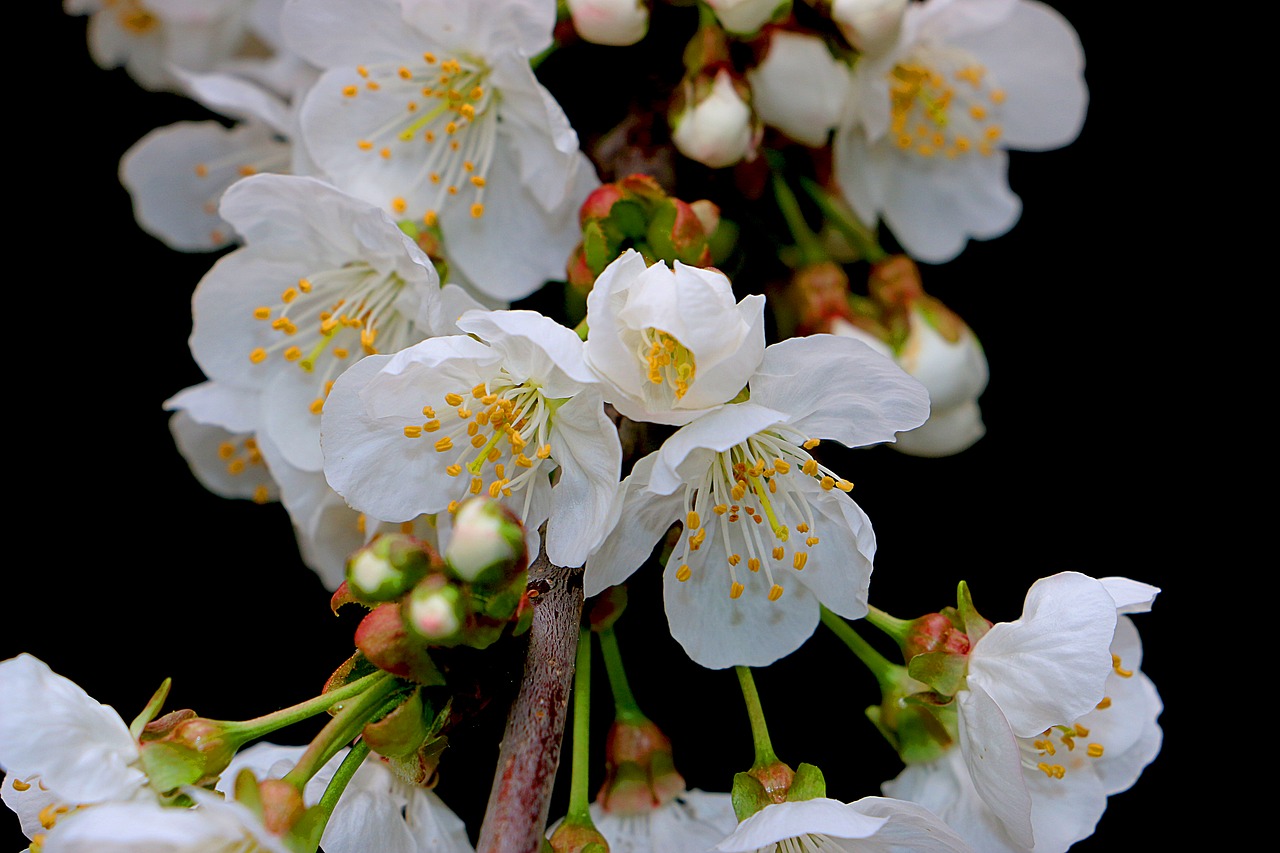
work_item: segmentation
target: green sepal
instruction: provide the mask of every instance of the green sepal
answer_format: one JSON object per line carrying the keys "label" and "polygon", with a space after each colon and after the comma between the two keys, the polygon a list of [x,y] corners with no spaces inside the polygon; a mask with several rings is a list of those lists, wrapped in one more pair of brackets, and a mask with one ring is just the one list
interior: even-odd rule
{"label": "green sepal", "polygon": [[609,212],[608,221],[619,233],[622,237],[632,240],[637,240],[645,235],[648,224],[645,208],[638,202],[627,198],[614,203]]}
{"label": "green sepal", "polygon": [[390,757],[406,756],[418,750],[427,739],[429,731],[420,689],[414,689],[406,699],[379,720],[368,724],[363,729],[363,738],[373,752]]}
{"label": "green sepal", "polygon": [[967,656],[948,652],[925,652],[913,656],[907,665],[908,672],[911,677],[929,686],[939,693],[946,696],[954,696],[963,684],[967,673],[968,661]]}
{"label": "green sepal", "polygon": [[730,798],[739,823],[758,812],[773,802],[762,784],[747,772],[739,772],[735,774]]}
{"label": "green sepal", "polygon": [[971,645],[977,643],[987,632],[992,625],[976,611],[966,582],[962,580],[958,585],[957,597],[958,611],[964,623],[964,630],[969,638]]}
{"label": "green sepal", "polygon": [[167,698],[172,682],[171,678],[166,678],[155,692],[144,708],[129,726],[130,735],[136,741],[141,737],[143,730],[158,714]]}
{"label": "green sepal", "polygon": [[583,233],[583,253],[588,267],[594,275],[598,276],[608,264],[616,258],[616,248],[607,237],[603,228],[599,222],[591,221],[584,226]]}
{"label": "green sepal", "polygon": [[361,652],[357,651],[337,668],[325,683],[322,693],[327,693],[344,686],[378,671],[377,667]]}
{"label": "green sepal", "polygon": [[899,743],[895,732],[884,723],[881,706],[874,705],[866,707],[865,712],[866,716],[896,752],[900,752]]}
{"label": "green sepal", "polygon": [[282,839],[283,843],[293,853],[313,853],[317,850],[326,825],[331,815],[317,805],[309,808]]}
{"label": "green sepal", "polygon": [[200,753],[186,747],[163,741],[150,741],[140,744],[140,752],[143,768],[153,789],[164,792],[195,783],[204,776],[205,759]]}
{"label": "green sepal", "polygon": [[239,772],[233,781],[233,799],[246,807],[261,820],[265,812],[259,784],[251,769],[246,767]]}
{"label": "green sepal", "polygon": [[[955,741],[953,735],[956,711],[954,703],[938,703],[939,697],[925,693],[906,698],[906,705],[897,716],[897,750],[901,759],[908,764],[928,762],[938,759],[953,746]],[[951,727],[944,721],[944,717],[952,721]]]}
{"label": "green sepal", "polygon": [[824,775],[819,767],[805,763],[800,763],[797,767],[786,798],[788,802],[792,802],[826,797],[827,793]]}

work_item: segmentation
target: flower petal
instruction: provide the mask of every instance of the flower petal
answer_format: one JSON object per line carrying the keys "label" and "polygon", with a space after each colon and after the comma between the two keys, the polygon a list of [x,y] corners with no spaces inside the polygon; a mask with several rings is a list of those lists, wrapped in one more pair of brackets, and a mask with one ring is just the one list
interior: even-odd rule
{"label": "flower petal", "polygon": [[1031,817],[1032,802],[1022,770],[1020,749],[1000,706],[980,687],[972,686],[957,695],[960,750],[976,792],[999,820],[1004,829],[1015,843],[1029,849],[1034,845]]}

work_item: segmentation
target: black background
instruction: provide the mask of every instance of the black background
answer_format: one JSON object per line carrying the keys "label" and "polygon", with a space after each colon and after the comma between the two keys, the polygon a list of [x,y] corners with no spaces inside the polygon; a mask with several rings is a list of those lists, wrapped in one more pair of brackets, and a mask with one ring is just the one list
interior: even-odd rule
{"label": "black background", "polygon": [[[355,614],[331,615],[326,591],[299,560],[284,510],[214,497],[197,484],[171,442],[161,402],[202,378],[187,352],[190,292],[214,257],[176,254],[137,228],[115,169],[126,148],[155,126],[208,115],[181,97],[141,91],[121,70],[99,70],[87,56],[83,22],[44,3],[26,32],[44,55],[38,66],[10,73],[20,103],[9,141],[11,295],[7,396],[10,551],[0,612],[0,659],[29,651],[131,720],[164,677],[174,677],[169,708],[191,707],[209,718],[246,718],[310,697],[350,651]],[[1194,415],[1172,402],[1186,390],[1188,344],[1175,344],[1164,334],[1174,321],[1169,295],[1193,274],[1173,261],[1165,225],[1176,202],[1162,162],[1150,158],[1152,101],[1134,98],[1135,74],[1157,42],[1148,18],[1080,1],[1055,3],[1079,30],[1086,54],[1091,106],[1080,140],[1061,151],[1012,155],[1010,179],[1026,208],[1009,235],[969,246],[955,262],[925,269],[925,287],[965,317],[985,344],[993,376],[981,402],[988,435],[956,458],[914,459],[882,447],[839,455],[833,465],[858,484],[854,494],[875,524],[879,545],[871,602],[895,615],[913,616],[953,602],[956,580],[967,579],[983,614],[997,621],[1017,618],[1027,585],[1063,570],[1132,577],[1163,588],[1153,613],[1136,617],[1146,645],[1145,669],[1165,698],[1164,749],[1133,790],[1113,798],[1095,836],[1072,849],[1098,851],[1174,842],[1178,828],[1165,812],[1202,766],[1192,722],[1199,701],[1182,665],[1181,644],[1201,586],[1197,579],[1212,540],[1191,485]],[[832,796],[848,800],[871,794],[898,770],[897,759],[862,716],[875,684],[830,635],[821,629],[803,649],[757,674],[776,749],[783,760],[821,765]],[[639,702],[675,740],[676,760],[692,787],[727,791],[733,773],[751,764],[749,731],[733,673],[699,669],[664,632],[657,575],[651,571],[633,584],[631,609],[618,628]],[[439,794],[478,829],[502,720],[497,712],[464,734],[446,756]],[[25,843],[12,818],[3,830],[12,847]],[[312,730],[302,727],[278,739],[302,744]],[[552,806],[553,817],[564,811],[563,783]]]}

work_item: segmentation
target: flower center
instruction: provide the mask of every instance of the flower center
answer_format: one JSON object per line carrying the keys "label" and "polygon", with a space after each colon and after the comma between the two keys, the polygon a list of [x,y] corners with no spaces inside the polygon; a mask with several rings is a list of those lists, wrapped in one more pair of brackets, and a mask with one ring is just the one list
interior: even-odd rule
{"label": "flower center", "polygon": [[[466,482],[459,499],[449,503],[448,511],[453,514],[465,497],[486,493],[492,498],[510,497],[531,483],[551,454],[549,436],[553,415],[563,401],[545,398],[539,388],[515,379],[503,369],[494,378],[471,389],[469,393],[447,393],[443,401],[450,411],[439,416],[432,405],[423,406],[426,423],[404,427],[405,437],[417,439],[431,433],[443,432],[434,445],[438,453],[458,452],[445,472]],[[520,517],[526,520],[533,490],[526,489]]]}
{"label": "flower center", "polygon": [[381,274],[364,262],[355,262],[340,268],[324,270],[303,278],[282,292],[278,306],[260,306],[254,309],[253,318],[267,323],[281,335],[273,345],[253,349],[249,356],[253,363],[260,364],[277,355],[315,377],[317,397],[309,404],[312,414],[319,416],[334,381],[345,367],[344,362],[357,347],[365,355],[378,353],[375,343],[380,337],[387,351],[397,351],[409,343],[411,321],[399,313],[394,303],[405,283],[397,274]]}
{"label": "flower center", "polygon": [[816,835],[809,832],[803,835],[784,839],[766,847],[759,848],[754,853],[821,853],[821,851],[830,851],[836,853],[847,850],[848,848],[826,835]]}
{"label": "flower center", "polygon": [[[227,439],[218,444],[216,453],[220,461],[225,464],[227,473],[234,477],[243,476],[248,470],[258,477],[269,478],[263,457],[254,437],[250,436],[239,440]],[[254,488],[252,499],[255,503],[264,504],[270,500],[270,492],[266,482],[259,482]]]}
{"label": "flower center", "polygon": [[986,69],[967,53],[953,48],[921,47],[910,57],[893,67],[888,74],[891,117],[890,137],[900,150],[924,158],[940,156],[952,159],[975,151],[984,156],[992,156],[1003,132],[995,121],[1006,98],[1004,90],[990,86]]}
{"label": "flower center", "polygon": [[[1037,769],[1053,779],[1063,779],[1069,770],[1078,769],[1088,760],[1103,757],[1104,745],[1094,740],[1082,745],[1076,741],[1089,738],[1090,730],[1079,723],[1069,726],[1058,726],[1047,729],[1036,739],[1019,739],[1023,766],[1030,769]],[[1120,678],[1131,678],[1134,672],[1124,668],[1120,657],[1112,654],[1113,670]],[[1110,697],[1104,697],[1095,708],[1100,711],[1110,709],[1113,703]]]}
{"label": "flower center", "polygon": [[669,333],[650,327],[641,332],[638,356],[648,364],[648,380],[661,388],[655,390],[664,393],[673,393],[676,400],[680,400],[687,392],[696,374],[696,360],[694,354]]}
{"label": "flower center", "polygon": [[[499,96],[486,85],[490,70],[484,63],[461,57],[441,59],[429,51],[414,66],[385,63],[356,67],[363,84],[344,85],[342,93],[346,98],[367,97],[403,101],[405,105],[378,127],[369,129],[356,143],[360,150],[383,161],[389,174],[404,185],[406,193],[422,194],[426,198],[424,209],[411,211],[411,216],[421,215],[426,225],[435,226],[439,209],[466,191],[472,216],[478,218],[484,214],[483,196],[492,159],[497,126],[495,105]],[[409,204],[403,195],[390,199],[389,208],[399,215],[408,212]]]}
{"label": "flower center", "polygon": [[[798,477],[814,478],[825,491],[836,488],[848,493],[854,485],[818,463],[808,452],[820,443],[782,424],[754,434],[731,449],[718,453],[701,480],[686,487],[684,530],[674,552],[679,562],[676,579],[685,582],[693,575],[688,562],[690,552],[700,550],[707,534],[703,518],[716,525],[725,549],[729,578],[729,597],[739,599],[745,588],[736,574],[745,557],[747,569],[752,572],[764,571],[769,585],[768,599],[777,601],[785,590],[772,573],[775,566],[790,565],[796,572],[804,569],[810,548],[819,543],[812,509],[806,496],[800,493]],[[791,537],[792,528],[802,536]]]}
{"label": "flower center", "polygon": [[112,9],[121,28],[134,35],[143,35],[155,29],[159,24],[159,20],[137,0],[105,0],[104,9]]}

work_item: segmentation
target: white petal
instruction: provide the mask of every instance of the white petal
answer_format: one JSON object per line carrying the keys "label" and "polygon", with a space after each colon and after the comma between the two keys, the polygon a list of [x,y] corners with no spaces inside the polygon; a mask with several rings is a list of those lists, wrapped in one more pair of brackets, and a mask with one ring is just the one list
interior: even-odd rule
{"label": "white petal", "polygon": [[571,397],[585,384],[595,384],[596,376],[587,367],[583,359],[583,342],[572,330],[535,311],[525,310],[468,312],[456,321],[461,330],[476,335],[503,354],[506,369],[513,375],[534,380],[540,385],[545,396],[554,399]]}
{"label": "white petal", "polygon": [[[170,418],[169,425],[175,444],[196,478],[204,488],[223,498],[274,501],[280,497],[271,470],[245,446],[246,441],[252,438],[251,434],[233,433],[217,425],[201,423],[185,411],[178,411]],[[234,448],[229,459],[225,454],[228,447]]]}
{"label": "white petal", "polygon": [[652,453],[635,462],[631,473],[620,483],[618,498],[620,523],[614,525],[598,550],[588,558],[584,575],[584,595],[590,597],[598,594],[608,587],[620,584],[649,559],[657,543],[680,515],[683,504],[683,494],[656,495],[648,490],[648,482],[656,456]]}
{"label": "white petal", "polygon": [[182,390],[164,402],[163,407],[169,411],[184,411],[197,422],[219,426],[233,433],[251,433],[256,431],[259,420],[258,393],[213,381],[206,381]]}
{"label": "white petal", "polygon": [[931,411],[929,418],[923,425],[911,430],[899,433],[896,442],[891,446],[897,451],[913,456],[935,458],[958,454],[972,446],[985,435],[986,431],[979,405],[973,400],[951,408]]}
{"label": "white petal", "polygon": [[1019,746],[1001,708],[981,687],[972,686],[957,695],[960,750],[976,792],[991,810],[1014,842],[1030,849],[1034,843],[1030,818],[1032,803],[1023,774]]}
{"label": "white petal", "polygon": [[711,454],[729,449],[756,432],[787,420],[787,416],[781,412],[750,402],[730,405],[708,413],[680,429],[665,441],[658,451],[649,488],[658,494],[669,494],[683,484],[700,480],[711,461]]}
{"label": "white petal", "polygon": [[1029,775],[1027,782],[1032,798],[1032,817],[1037,851],[1064,853],[1074,843],[1092,834],[1107,805],[1105,791],[1097,774],[1088,771],[1069,772],[1060,780],[1037,772]]}
{"label": "white petal", "polygon": [[1115,601],[1118,613],[1124,614],[1149,612],[1160,589],[1145,583],[1122,577],[1105,577],[1099,579]]}
{"label": "white petal", "polygon": [[842,839],[864,839],[873,836],[888,821],[888,817],[874,817],[837,800],[826,798],[816,798],[806,800],[770,804],[741,822],[731,835],[719,843],[715,849],[727,853],[750,853],[788,839],[810,834]]}
{"label": "white petal", "polygon": [[6,774],[21,779],[39,775],[46,785],[77,804],[127,798],[145,782],[145,774],[131,765],[138,760],[138,747],[120,716],[110,707],[98,703],[74,682],[53,672],[43,661],[25,653],[0,663],[0,765]]}
{"label": "white petal", "polygon": [[850,808],[868,816],[888,818],[887,822],[874,835],[856,849],[862,853],[865,846],[866,853],[898,853],[909,850],[913,853],[974,853],[968,844],[938,817],[922,806],[907,801],[878,797],[866,797],[849,804]]}
{"label": "white petal", "polygon": [[1115,603],[1103,585],[1094,579],[1076,572],[1065,572],[1036,581],[1027,593],[1022,616],[1014,622],[998,623],[972,647],[968,678],[969,687],[980,686],[996,701],[1016,735],[1030,738],[1052,725],[1069,724],[1095,707],[1104,694],[1104,685],[1113,665],[1109,649],[1116,625]]}
{"label": "white petal", "polygon": [[795,140],[812,147],[825,146],[830,132],[840,120],[844,100],[851,84],[850,68],[833,57],[822,40],[813,36],[776,29],[771,35],[763,62],[747,72],[754,108],[764,122],[781,130]]}
{"label": "white petal", "polygon": [[800,491],[819,515],[814,532],[821,541],[809,550],[809,557],[803,570],[788,573],[796,582],[805,586],[830,610],[848,619],[859,619],[867,614],[868,591],[877,542],[870,521],[860,507],[847,494],[835,489],[825,492],[813,478],[805,477],[799,481]]}
{"label": "white petal", "polygon": [[580,391],[556,412],[550,437],[553,459],[559,466],[560,476],[551,492],[552,506],[546,534],[547,555],[556,566],[580,566],[607,534],[611,526],[613,503],[619,487],[622,453],[616,427],[606,413],[598,390],[588,388]]}
{"label": "white petal", "polygon": [[808,436],[833,439],[852,447],[893,440],[895,433],[921,424],[928,415],[928,396],[923,386],[893,362],[860,341],[848,337],[822,334],[788,339],[767,348],[761,366],[751,381],[751,401],[790,414],[789,424]]}

